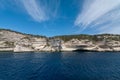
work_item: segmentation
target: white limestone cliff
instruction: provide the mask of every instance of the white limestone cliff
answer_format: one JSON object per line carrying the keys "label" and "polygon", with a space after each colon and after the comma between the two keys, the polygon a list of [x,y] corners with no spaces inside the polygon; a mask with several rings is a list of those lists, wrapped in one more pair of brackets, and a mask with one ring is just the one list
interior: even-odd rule
{"label": "white limestone cliff", "polygon": [[[105,35],[104,37],[112,37],[112,38],[110,38],[111,40],[104,41],[104,39],[103,39],[99,41],[93,41],[88,39],[84,39],[72,38],[70,40],[64,41],[63,39],[59,38],[52,38],[52,39],[45,37],[38,36],[25,34],[13,31],[7,30],[0,30],[0,51],[11,51],[18,52],[35,51],[54,51],[52,52],[57,51],[74,51],[78,50],[95,51],[120,51],[120,36],[117,35],[117,36],[112,35],[108,36]],[[102,38],[101,36],[97,36],[97,37]],[[115,39],[117,38],[117,40],[114,40]],[[111,39],[113,38],[114,39],[113,40]]]}

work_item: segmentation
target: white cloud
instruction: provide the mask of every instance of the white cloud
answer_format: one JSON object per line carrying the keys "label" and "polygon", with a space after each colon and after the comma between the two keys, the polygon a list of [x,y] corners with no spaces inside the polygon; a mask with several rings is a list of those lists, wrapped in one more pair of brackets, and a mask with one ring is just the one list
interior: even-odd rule
{"label": "white cloud", "polygon": [[60,4],[60,0],[44,0],[44,2],[42,2],[42,3],[46,9],[46,10],[49,15],[49,16],[54,17],[56,17],[58,14],[58,12]]}
{"label": "white cloud", "polygon": [[[83,5],[82,13],[79,13],[79,14],[75,22],[75,25],[81,27],[82,29],[91,28],[98,27],[98,31],[103,32],[107,31],[112,33],[112,32],[114,33],[117,28],[117,30],[119,29],[120,31],[120,26],[118,26],[119,24],[118,25],[120,18],[120,0],[92,0],[90,3],[90,0],[85,0],[84,7]],[[112,30],[113,28],[114,30],[114,31]]]}
{"label": "white cloud", "polygon": [[0,0],[0,9],[8,9],[17,11],[18,10],[27,14],[34,20],[38,22],[41,22],[56,18],[58,16],[58,12],[60,4],[60,0],[11,0],[13,1],[9,0]]}
{"label": "white cloud", "polygon": [[23,8],[25,8],[25,9],[30,16],[36,21],[40,22],[48,20],[52,18],[55,18],[57,16],[58,10],[60,4],[60,0],[21,0],[22,4],[23,4]]}
{"label": "white cloud", "polygon": [[24,7],[29,15],[35,20],[39,22],[47,20],[48,18],[47,13],[46,15],[45,10],[43,10],[42,6],[39,5],[36,0],[21,0],[21,2],[22,2]]}

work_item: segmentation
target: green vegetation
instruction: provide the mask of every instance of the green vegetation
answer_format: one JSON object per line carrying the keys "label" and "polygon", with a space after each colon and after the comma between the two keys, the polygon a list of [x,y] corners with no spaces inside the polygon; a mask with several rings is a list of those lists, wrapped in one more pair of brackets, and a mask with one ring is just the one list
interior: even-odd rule
{"label": "green vegetation", "polygon": [[57,36],[53,37],[55,38],[59,38],[66,42],[67,41],[71,40],[72,39],[77,39],[81,40],[82,39],[86,39],[90,38],[90,35],[80,34],[82,35],[69,35]]}
{"label": "green vegetation", "polygon": [[112,40],[120,41],[120,35],[106,34],[93,35],[82,34],[78,35],[70,35],[56,36],[51,38],[57,38],[61,39],[66,42],[67,41],[71,40],[72,39],[85,40],[85,39],[88,40],[95,42],[98,41],[107,40],[111,41]]}
{"label": "green vegetation", "polygon": [[13,31],[9,29],[0,29],[0,31],[8,31],[13,32],[19,34],[26,35],[27,36],[26,39],[29,39],[31,37],[44,38],[48,39],[52,39],[56,38],[61,39],[66,42],[67,41],[71,40],[72,39],[85,40],[85,39],[88,40],[95,42],[98,41],[106,40],[110,41],[115,40],[116,41],[120,41],[120,35],[115,34],[117,35],[113,34],[104,34],[90,35],[85,34],[73,35],[68,35],[58,36],[47,38],[46,36],[36,35],[28,34],[22,33],[15,31]]}
{"label": "green vegetation", "polygon": [[14,42],[10,42],[7,41],[3,43],[7,44],[5,45],[9,47],[14,47]]}
{"label": "green vegetation", "polygon": [[20,34],[29,36],[33,37],[37,37],[40,38],[38,37],[42,38],[46,38],[46,36],[36,35],[23,33],[15,31],[8,29],[1,29],[0,27],[0,31],[8,31],[13,32],[17,34]]}

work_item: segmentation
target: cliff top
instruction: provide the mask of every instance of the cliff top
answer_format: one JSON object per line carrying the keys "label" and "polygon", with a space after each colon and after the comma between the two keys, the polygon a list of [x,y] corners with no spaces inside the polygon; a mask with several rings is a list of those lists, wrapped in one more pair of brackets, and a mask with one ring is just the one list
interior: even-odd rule
{"label": "cliff top", "polygon": [[[100,41],[105,39],[109,40],[113,40],[120,41],[120,35],[116,34],[98,34],[94,35],[82,34],[78,34],[76,35],[63,35],[59,36],[49,37],[49,39],[53,39],[58,38],[63,40],[64,41],[68,41],[72,39],[85,40],[96,41]],[[8,29],[0,29],[0,32],[5,31],[12,33],[13,33],[17,34],[22,35],[33,37],[44,38],[48,38],[46,36],[36,35],[23,33],[15,31]],[[9,37],[13,35],[13,34],[10,35],[11,34],[6,33],[6,34],[3,35],[7,35],[8,34],[8,36],[5,37]],[[16,35],[15,34],[15,36],[16,36]]]}

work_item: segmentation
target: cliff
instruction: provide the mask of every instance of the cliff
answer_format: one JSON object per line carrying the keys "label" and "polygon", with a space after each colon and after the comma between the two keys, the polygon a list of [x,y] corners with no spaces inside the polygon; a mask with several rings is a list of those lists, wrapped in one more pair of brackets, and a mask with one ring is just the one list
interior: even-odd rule
{"label": "cliff", "polygon": [[12,51],[17,52],[34,51],[84,51],[82,50],[87,51],[120,51],[120,35],[107,34],[91,35],[79,34],[81,35],[71,35],[57,36],[48,38],[48,37],[36,35],[26,34],[10,30],[6,29],[0,29],[0,51]]}

